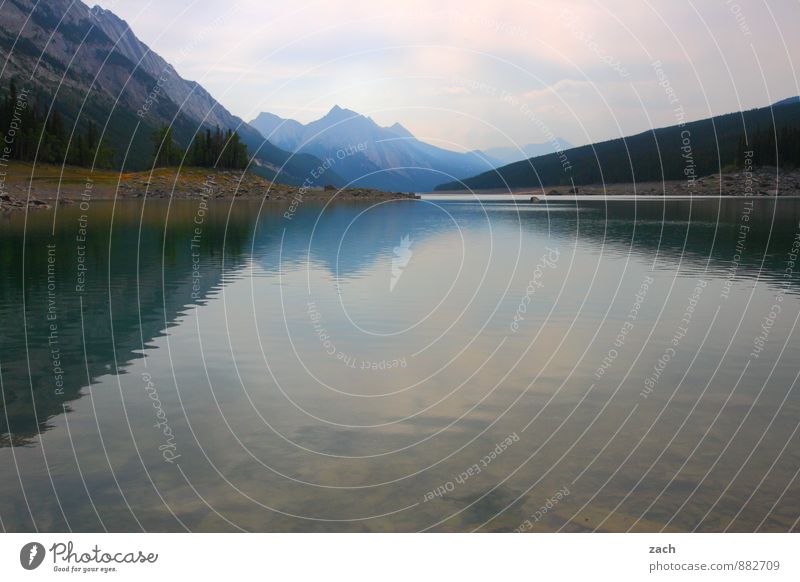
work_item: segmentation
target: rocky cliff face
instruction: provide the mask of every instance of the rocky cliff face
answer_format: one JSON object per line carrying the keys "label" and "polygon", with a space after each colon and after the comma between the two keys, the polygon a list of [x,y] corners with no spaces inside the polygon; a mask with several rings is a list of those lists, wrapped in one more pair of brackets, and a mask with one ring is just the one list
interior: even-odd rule
{"label": "rocky cliff face", "polygon": [[241,119],[233,115],[221,105],[201,86],[195,82],[183,79],[170,64],[137,38],[127,23],[108,10],[95,6],[90,11],[97,25],[115,44],[115,50],[126,57],[140,69],[156,79],[164,94],[180,107],[181,112],[192,120],[207,125],[228,128],[236,128],[245,125]]}
{"label": "rocky cliff face", "polygon": [[[42,93],[77,92],[84,95],[91,91],[95,96],[113,100],[119,97],[120,105],[136,110],[148,94],[155,79],[141,70],[137,71],[132,62],[121,53],[117,52],[111,39],[97,26],[88,7],[80,2],[72,3],[65,0],[54,0],[38,3],[28,0],[13,0],[5,3],[0,8],[0,38],[4,59],[3,80],[14,76],[21,85],[32,85]],[[126,79],[130,84],[121,91]]]}
{"label": "rocky cliff face", "polygon": [[[62,0],[8,0],[0,5],[0,88],[5,91],[12,78],[20,86],[30,88],[34,102],[46,109],[54,105],[72,126],[82,126],[90,121],[103,130],[103,141],[117,152],[116,162],[121,164],[123,154],[127,151],[126,168],[143,168],[149,163],[152,153],[151,134],[162,124],[171,124],[177,141],[187,145],[197,130],[206,127],[237,130],[251,154],[257,153],[259,170],[269,176],[293,183],[301,182],[320,161],[310,156],[294,156],[264,140],[260,133],[232,114],[219,103],[200,85],[180,77],[173,66],[138,39],[127,23],[108,10],[98,7],[90,8],[80,1]],[[342,181],[330,173],[327,178],[335,183]]]}

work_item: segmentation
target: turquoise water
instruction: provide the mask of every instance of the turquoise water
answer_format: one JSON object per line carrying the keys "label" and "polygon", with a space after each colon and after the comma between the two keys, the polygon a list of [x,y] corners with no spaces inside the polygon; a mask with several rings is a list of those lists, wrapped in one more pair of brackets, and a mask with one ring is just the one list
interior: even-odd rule
{"label": "turquoise water", "polygon": [[0,522],[7,531],[557,531],[786,531],[797,527],[800,505],[798,434],[798,268],[790,264],[798,249],[800,205],[797,200],[569,201],[534,204],[433,200],[302,205],[287,216],[287,207],[240,200],[201,207],[195,201],[102,203],[0,217],[0,372],[3,407],[0,413]]}

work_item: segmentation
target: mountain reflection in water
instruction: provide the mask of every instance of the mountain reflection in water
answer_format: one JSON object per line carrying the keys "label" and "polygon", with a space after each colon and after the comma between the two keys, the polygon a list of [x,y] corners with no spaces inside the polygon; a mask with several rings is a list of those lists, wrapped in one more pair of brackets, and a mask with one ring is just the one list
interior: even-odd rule
{"label": "mountain reflection in water", "polygon": [[[0,333],[0,462],[8,477],[0,487],[0,516],[6,530],[259,530],[264,531],[515,530],[557,492],[567,490],[553,510],[531,524],[533,530],[788,530],[800,512],[796,439],[798,343],[793,338],[800,305],[797,274],[786,271],[800,223],[800,204],[794,200],[739,200],[565,201],[530,204],[431,201],[302,205],[290,221],[279,204],[216,202],[205,215],[194,201],[93,203],[88,213],[72,205],[49,211],[1,217]],[[698,280],[706,283],[686,331],[674,340]],[[643,383],[673,344],[673,354],[643,397]],[[532,279],[546,249],[556,249],[557,261]],[[630,308],[648,277],[650,284],[634,319]],[[402,262],[395,248],[406,245]]]}

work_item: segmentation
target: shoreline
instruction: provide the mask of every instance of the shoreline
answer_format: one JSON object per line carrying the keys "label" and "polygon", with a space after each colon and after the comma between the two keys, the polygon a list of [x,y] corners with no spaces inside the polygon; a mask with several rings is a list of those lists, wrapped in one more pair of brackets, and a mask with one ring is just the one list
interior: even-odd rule
{"label": "shoreline", "polygon": [[412,200],[420,198],[416,193],[388,192],[366,188],[353,188],[339,189],[332,186],[309,188],[280,184],[241,170],[214,170],[194,167],[174,168],[162,168],[141,172],[120,172],[108,170],[92,170],[88,168],[42,164],[16,162],[9,164],[4,180],[0,186],[0,213],[31,209],[48,209],[57,201],[59,205],[69,205],[85,200],[200,199],[213,200],[234,198],[291,202],[298,200],[327,202],[334,198],[338,200]]}
{"label": "shoreline", "polygon": [[483,201],[543,203],[563,201],[600,200],[677,200],[738,198],[787,199],[800,197],[800,170],[787,170],[777,174],[776,168],[757,168],[750,172],[733,172],[701,177],[692,182],[685,180],[654,182],[575,186],[562,186],[505,190],[477,190],[433,191],[420,194],[382,191],[368,188],[300,187],[280,184],[241,170],[213,170],[195,167],[163,168],[140,172],[122,172],[67,166],[13,162],[8,167],[0,188],[0,212],[51,208],[57,199],[59,205],[70,205],[84,200],[203,199],[208,200],[243,199],[291,202],[299,200],[313,202],[372,200],[440,200],[479,199]]}
{"label": "shoreline", "polygon": [[432,191],[423,195],[428,197],[433,196],[449,197],[478,195],[490,198],[494,196],[513,196],[521,200],[523,197],[556,200],[562,196],[565,200],[580,199],[627,197],[634,199],[651,198],[655,199],[672,198],[681,199],[704,198],[787,198],[800,196],[800,170],[795,169],[779,171],[775,168],[763,167],[747,172],[741,171],[710,175],[691,180],[676,180],[653,182],[595,184],[573,186],[549,186],[505,189]]}
{"label": "shoreline", "polygon": [[555,204],[562,202],[601,201],[618,202],[653,201],[729,200],[738,200],[753,199],[765,201],[772,200],[791,200],[800,199],[800,193],[788,195],[771,196],[730,194],[718,195],[680,195],[676,194],[662,195],[643,194],[631,195],[622,194],[608,195],[599,194],[595,195],[531,195],[527,193],[513,194],[489,193],[477,191],[472,194],[466,194],[455,191],[443,193],[423,193],[420,199],[435,202],[464,202],[473,201],[482,203]]}

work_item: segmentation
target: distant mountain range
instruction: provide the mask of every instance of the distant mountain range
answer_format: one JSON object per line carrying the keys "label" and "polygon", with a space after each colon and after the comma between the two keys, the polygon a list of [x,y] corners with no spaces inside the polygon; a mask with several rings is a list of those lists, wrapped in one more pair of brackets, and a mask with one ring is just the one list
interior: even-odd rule
{"label": "distant mountain range", "polygon": [[[263,112],[250,125],[230,113],[199,84],[180,77],[175,68],[139,40],[127,24],[110,11],[75,0],[9,0],[0,4],[0,99],[9,95],[12,81],[49,123],[57,111],[58,122],[77,135],[88,134],[87,125],[102,133],[102,145],[113,147],[112,166],[143,170],[153,161],[152,133],[169,124],[177,142],[185,148],[197,132],[217,128],[237,131],[253,158],[252,172],[290,184],[351,185],[398,191],[422,191],[444,189],[519,187],[674,179],[717,172],[722,167],[740,163],[744,132],[760,147],[762,164],[772,162],[769,130],[774,124],[783,140],[792,140],[800,125],[800,96],[784,99],[767,107],[644,132],[636,135],[575,148],[565,141],[467,152],[452,151],[420,141],[399,123],[383,128],[368,117],[336,106],[322,118],[306,125]],[[792,153],[777,161],[793,161],[798,154]],[[691,150],[687,159],[687,131]]]}
{"label": "distant mountain range", "polygon": [[325,160],[332,160],[335,171],[354,185],[394,191],[428,191],[444,181],[469,176],[493,168],[496,163],[480,152],[457,152],[437,147],[419,140],[398,122],[389,127],[381,127],[370,118],[335,105],[324,117],[304,125],[296,120],[282,118],[271,113],[263,112],[249,123],[267,139],[279,147],[290,151],[310,154]]}
{"label": "distant mountain range", "polygon": [[[255,171],[266,177],[292,183],[303,182],[322,161],[305,153],[294,156],[263,139],[260,133],[224,108],[200,84],[181,78],[172,66],[138,39],[127,24],[110,11],[71,0],[11,0],[0,4],[0,60],[4,63],[0,86],[6,92],[12,78],[20,89],[30,89],[30,100],[46,110],[53,105],[70,127],[80,128],[91,122],[104,132],[103,143],[114,147],[116,165],[132,169],[144,169],[152,160],[152,133],[163,124],[172,124],[175,139],[185,147],[197,130],[218,127],[237,131],[251,154],[256,154]],[[332,169],[313,183],[342,184],[342,179]]]}
{"label": "distant mountain range", "polygon": [[[800,128],[800,98],[793,97],[778,102],[771,106],[739,112],[653,130],[626,137],[569,149],[563,152],[549,154],[514,163],[459,181],[450,181],[437,186],[435,190],[534,188],[546,186],[577,184],[622,183],[685,179],[718,173],[722,169],[742,166],[744,149],[755,149],[755,164],[775,165],[776,155],[794,165],[798,154],[794,136]],[[775,147],[775,134],[786,142],[782,147]]]}

